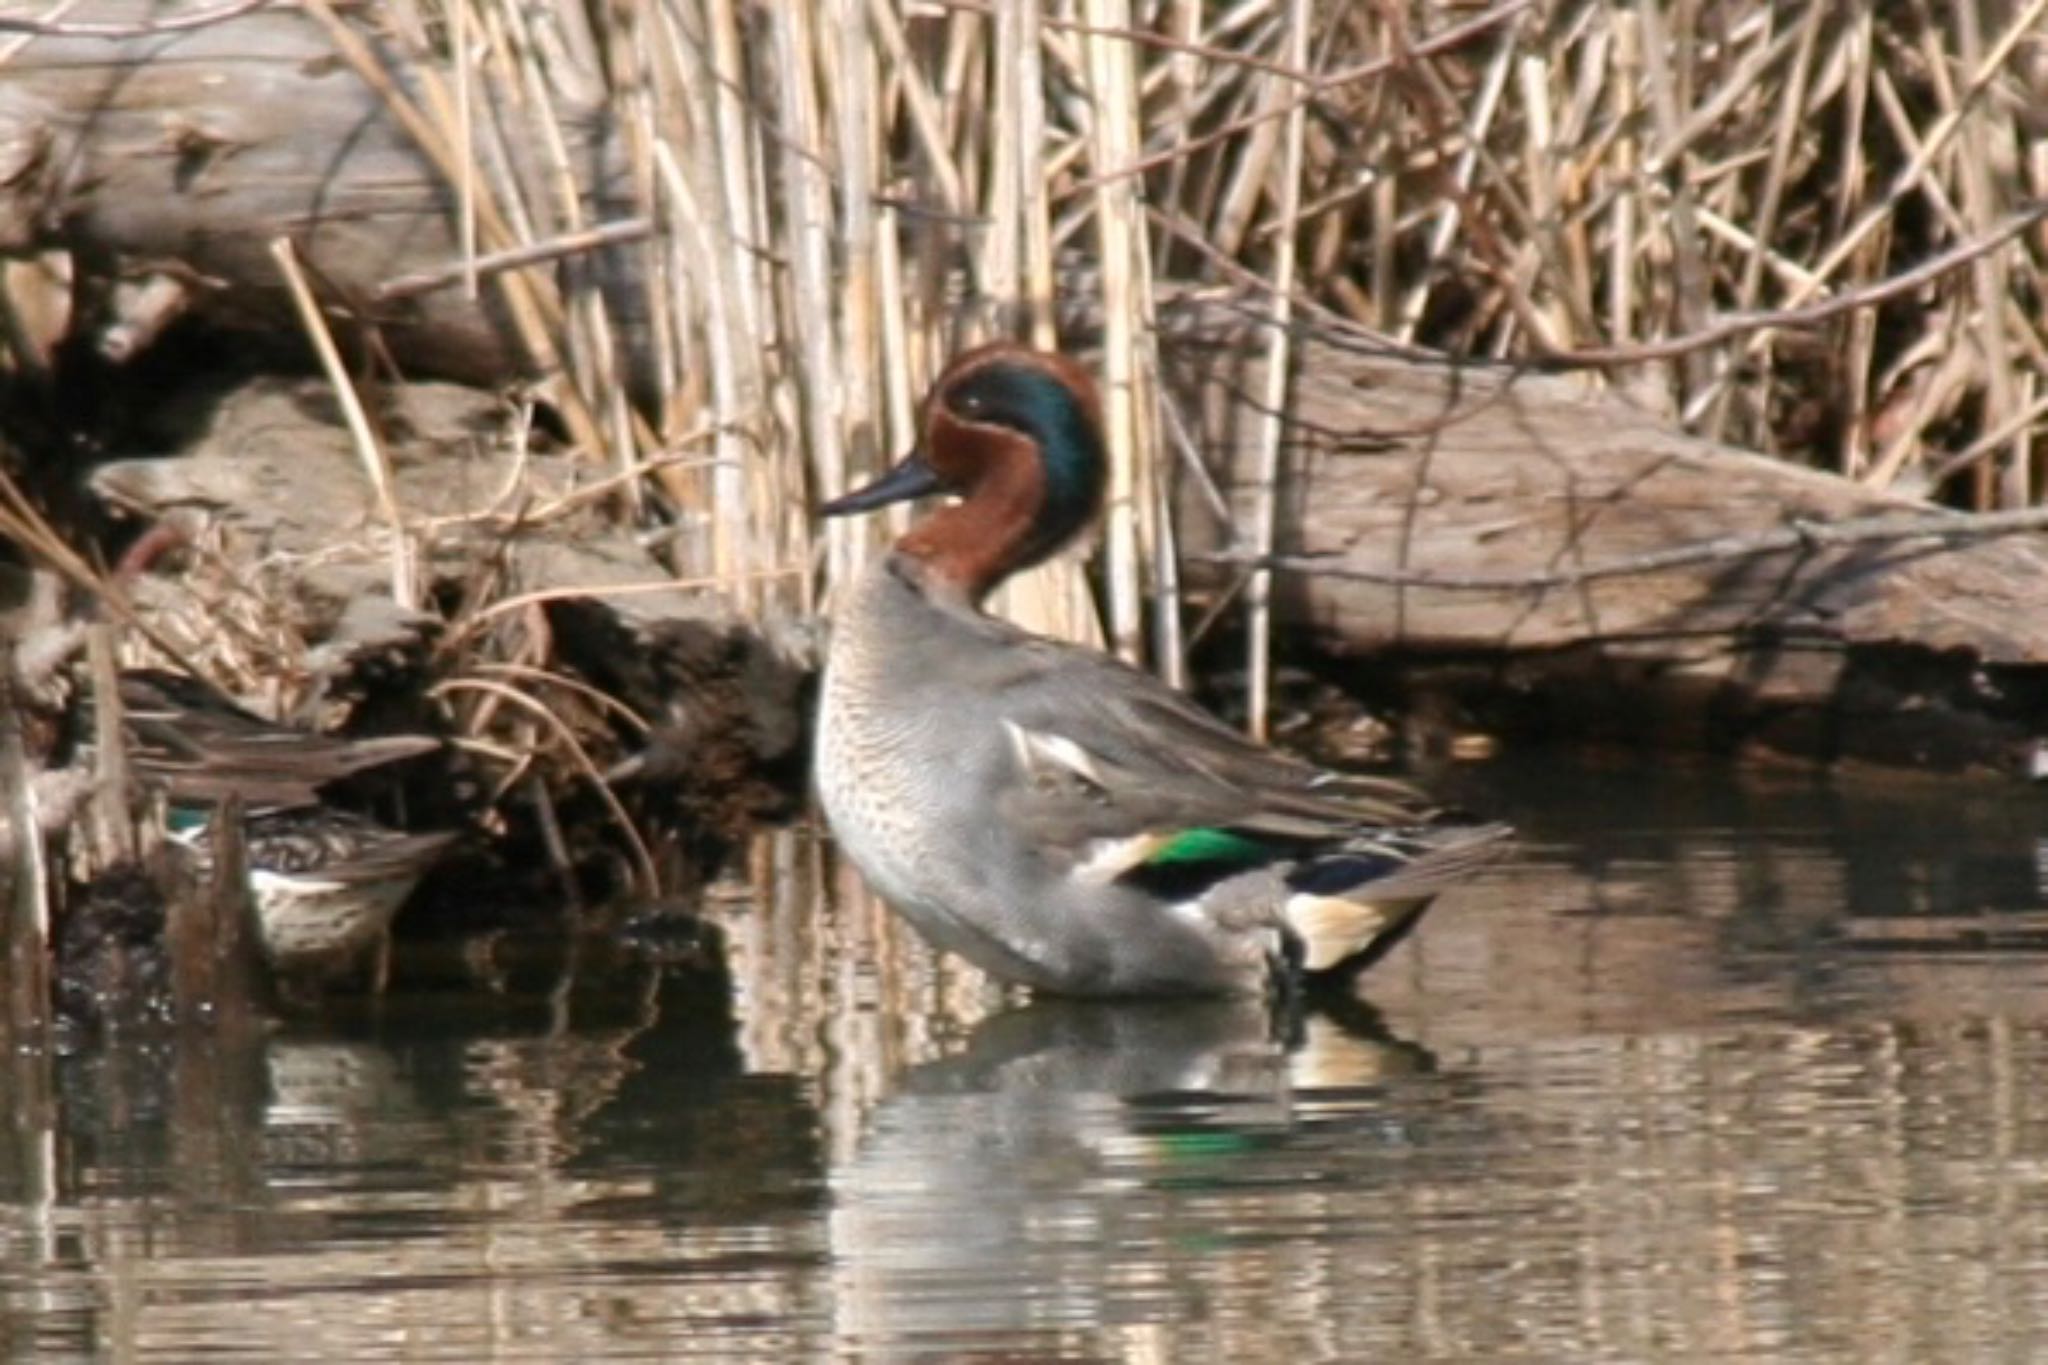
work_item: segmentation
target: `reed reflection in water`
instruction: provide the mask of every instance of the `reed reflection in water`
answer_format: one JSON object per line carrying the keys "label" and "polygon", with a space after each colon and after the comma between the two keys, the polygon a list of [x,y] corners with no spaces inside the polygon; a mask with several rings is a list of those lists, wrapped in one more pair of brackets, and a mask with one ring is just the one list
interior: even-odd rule
{"label": "reed reflection in water", "polygon": [[2043,803],[2003,788],[1887,791],[1677,775],[1498,769],[1469,779],[1529,835],[1518,861],[1440,907],[1425,931],[1369,977],[1371,1004],[1286,1022],[1248,1004],[1029,1004],[924,951],[803,831],[764,839],[735,901],[711,907],[731,938],[730,975],[704,952],[472,952],[484,973],[419,956],[384,1003],[234,1043],[128,1046],[9,1060],[10,1123],[0,1145],[0,1355],[179,1359],[893,1358],[961,1355],[1151,1359],[1545,1358],[1972,1359],[2025,1355],[2048,1334],[2048,925],[2037,862]]}

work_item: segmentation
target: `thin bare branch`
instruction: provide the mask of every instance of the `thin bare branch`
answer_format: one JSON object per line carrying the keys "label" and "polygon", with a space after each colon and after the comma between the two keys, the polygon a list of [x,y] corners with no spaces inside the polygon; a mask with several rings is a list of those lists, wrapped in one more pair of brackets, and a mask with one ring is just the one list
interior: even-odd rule
{"label": "thin bare branch", "polygon": [[1830,522],[1795,519],[1766,531],[1709,538],[1636,555],[1527,574],[1463,574],[1369,569],[1342,562],[1334,555],[1267,555],[1226,551],[1195,556],[1206,561],[1358,581],[1393,587],[1476,593],[1539,592],[1578,587],[1596,581],[1645,576],[1712,563],[1739,561],[1789,553],[1811,554],[1858,544],[1918,541],[1956,544],[2048,528],[2048,506],[1983,513],[1894,513]]}

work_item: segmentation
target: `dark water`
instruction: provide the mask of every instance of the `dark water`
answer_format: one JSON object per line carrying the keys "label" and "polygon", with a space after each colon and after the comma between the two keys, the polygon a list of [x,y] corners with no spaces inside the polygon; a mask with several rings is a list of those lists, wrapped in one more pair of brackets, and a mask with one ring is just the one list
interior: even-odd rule
{"label": "dark water", "polygon": [[588,950],[575,962],[483,944],[462,964],[412,963],[408,987],[380,1003],[235,1042],[12,1058],[0,1148],[0,1355],[9,1358],[442,1360],[987,1358],[2020,1360],[2048,1351],[2048,943],[2040,798],[2004,787],[1867,786],[1537,766],[1460,774],[1469,796],[1528,831],[1520,860],[1453,900],[1367,981],[1371,1002],[1279,1037],[1260,1008],[1021,1006],[957,966],[935,965],[801,835],[762,843],[748,888],[714,907],[732,934],[731,988],[701,961]]}

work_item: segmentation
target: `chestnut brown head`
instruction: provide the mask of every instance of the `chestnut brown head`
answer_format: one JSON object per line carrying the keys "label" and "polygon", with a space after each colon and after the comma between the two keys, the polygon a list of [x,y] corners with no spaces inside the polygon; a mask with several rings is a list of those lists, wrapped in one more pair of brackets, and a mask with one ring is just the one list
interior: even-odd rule
{"label": "chestnut brown head", "polygon": [[825,516],[865,511],[934,492],[963,498],[961,506],[930,518],[908,534],[898,550],[949,565],[978,591],[1005,575],[1045,559],[1090,523],[1100,505],[1109,472],[1094,381],[1080,365],[1064,356],[1000,342],[965,353],[950,363],[924,402],[919,447],[875,481],[823,506]]}

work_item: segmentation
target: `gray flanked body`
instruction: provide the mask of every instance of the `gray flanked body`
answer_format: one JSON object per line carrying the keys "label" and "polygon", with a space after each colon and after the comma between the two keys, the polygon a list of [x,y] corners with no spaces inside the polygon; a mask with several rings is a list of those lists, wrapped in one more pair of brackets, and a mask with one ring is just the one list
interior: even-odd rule
{"label": "gray flanked body", "polygon": [[870,567],[837,613],[824,679],[816,761],[821,801],[841,846],[877,893],[931,941],[1003,979],[1066,993],[1248,992],[1262,988],[1281,939],[1270,921],[1228,925],[1206,914],[1180,912],[1140,894],[1076,879],[1083,850],[1042,842],[1003,815],[1026,779],[1005,722],[1078,702],[1070,676],[1019,669],[1033,641],[999,620],[929,601],[884,562]]}
{"label": "gray flanked body", "polygon": [[[1188,897],[1166,898],[1126,879],[1149,834],[1193,825],[1241,823],[1323,835],[1357,823],[1358,810],[1313,793],[1323,774],[1257,748],[1202,714],[1161,683],[1102,655],[1038,638],[917,586],[899,562],[871,566],[838,610],[825,672],[818,736],[817,779],[824,811],[842,847],[878,894],[932,941],[1001,978],[1065,994],[1261,993],[1305,951],[1284,863],[1271,862],[1212,882]],[[1387,879],[1348,928],[1360,949],[1403,926],[1443,884],[1486,856],[1503,831],[1491,826],[1458,835]]]}

